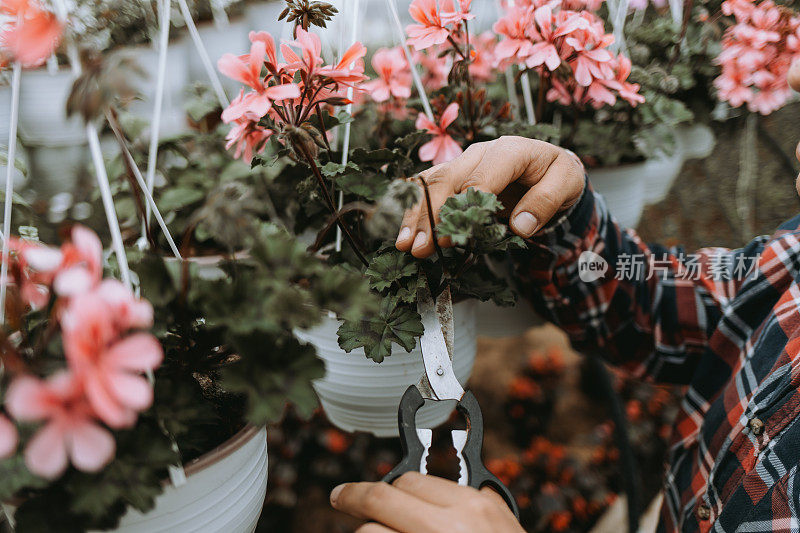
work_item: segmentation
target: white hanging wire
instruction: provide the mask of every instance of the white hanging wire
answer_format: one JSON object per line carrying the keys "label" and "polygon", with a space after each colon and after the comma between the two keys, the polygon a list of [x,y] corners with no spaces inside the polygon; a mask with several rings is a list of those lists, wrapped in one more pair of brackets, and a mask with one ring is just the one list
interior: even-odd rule
{"label": "white hanging wire", "polygon": [[0,268],[0,324],[5,324],[5,308],[8,279],[8,271],[10,239],[4,237],[10,235],[14,176],[17,140],[17,133],[21,71],[20,62],[14,61],[11,85],[12,90],[9,131],[9,144],[7,158],[5,193],[3,221],[2,264]]}
{"label": "white hanging wire", "polygon": [[229,101],[221,82],[218,74],[210,58],[200,35],[193,20],[188,6],[185,0],[177,0],[188,31],[202,62],[221,106],[224,108],[228,107]]}
{"label": "white hanging wire", "polygon": [[412,76],[420,98],[425,113],[427,117],[431,122],[435,121],[433,113],[415,62],[412,55],[405,38],[405,33],[401,23],[396,5],[394,0],[386,0],[394,25],[398,40],[404,51],[411,70]]}
{"label": "white hanging wire", "polygon": [[[162,0],[158,3],[159,27],[157,77],[153,111],[150,129],[150,134],[146,176],[146,190],[151,196],[154,190],[155,177],[158,153],[158,148],[166,75],[167,57],[170,22],[171,0]],[[151,214],[151,207],[149,203],[145,207],[145,218],[141,226],[142,241],[144,241]]]}
{"label": "white hanging wire", "polygon": [[683,21],[684,13],[684,4],[683,0],[669,0],[669,4],[670,10],[674,24],[679,27],[682,25]]}
{"label": "white hanging wire", "polygon": [[[529,75],[528,70],[521,72],[520,81],[526,113],[527,123],[530,125],[535,125],[537,121],[536,119],[531,90]],[[515,6],[515,0],[508,0],[508,4],[511,8]]]}
{"label": "white hanging wire", "polygon": [[[85,127],[97,180],[101,195],[112,240],[112,244],[119,266],[121,280],[128,289],[132,287],[129,268],[126,257],[118,221],[114,207],[113,200],[100,146],[99,137],[96,127],[93,123],[87,122]],[[74,78],[81,75],[81,64],[75,44],[70,41],[67,45],[67,55]],[[63,24],[67,24],[68,10],[65,0],[55,0],[54,4],[58,17]]]}
{"label": "white hanging wire", "polygon": [[[113,199],[100,145],[99,136],[95,125],[87,121],[86,130],[91,154],[109,228],[112,238],[112,245],[119,264],[121,280],[129,290],[133,291],[130,274],[119,225],[114,206]],[[81,75],[81,66],[75,42],[67,41],[67,55],[74,78]],[[174,486],[179,486],[186,483],[186,477],[183,465],[179,464],[178,466],[170,465],[168,469],[171,481]],[[54,4],[57,16],[65,26],[68,18],[68,9],[64,0],[55,0]],[[160,427],[170,440],[172,448],[180,458],[180,452],[173,436],[164,427],[163,422],[159,420]],[[152,370],[147,370],[146,375],[152,387],[155,381]]]}
{"label": "white hanging wire", "polygon": [[[355,43],[358,35],[358,29],[360,16],[360,0],[353,0],[354,3],[351,10],[352,16],[351,24],[350,43]],[[351,127],[351,123],[347,122],[344,126],[342,141],[342,153],[341,164],[346,167],[348,163]],[[335,248],[337,252],[341,252],[342,242],[342,236],[341,227],[337,224],[336,231],[336,235]],[[347,98],[352,102],[346,105],[346,112],[351,116],[353,108],[352,100],[354,96],[354,91],[353,87],[348,87],[347,92]],[[343,191],[340,190],[338,196],[338,209],[341,210],[343,206]],[[340,54],[344,54],[343,46],[340,45]],[[355,64],[351,64],[348,68],[352,68]]]}
{"label": "white hanging wire", "polygon": [[628,13],[629,4],[629,0],[607,0],[612,27],[612,32],[614,36],[614,42],[610,47],[613,51],[617,53],[621,51],[627,54],[627,48],[625,38],[624,29]]}

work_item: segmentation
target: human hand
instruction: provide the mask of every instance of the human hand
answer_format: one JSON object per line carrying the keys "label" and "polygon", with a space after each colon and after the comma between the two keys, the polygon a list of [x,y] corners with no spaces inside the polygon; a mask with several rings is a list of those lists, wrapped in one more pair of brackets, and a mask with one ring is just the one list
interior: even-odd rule
{"label": "human hand", "polygon": [[[428,183],[432,210],[438,224],[438,211],[448,198],[471,187],[481,191],[496,194],[509,212],[510,227],[519,237],[530,237],[557,213],[570,207],[580,199],[584,185],[584,171],[580,160],[571,152],[542,141],[514,136],[505,136],[492,141],[473,144],[459,157],[449,162],[432,167],[419,175]],[[396,243],[397,250],[409,251],[416,257],[427,257],[434,252],[427,206],[424,196],[417,205],[406,212]],[[440,245],[448,246],[447,239],[440,238]]]}
{"label": "human hand", "polygon": [[373,521],[360,527],[355,533],[518,533],[524,531],[500,495],[488,488],[480,490],[459,485],[446,479],[410,472],[401,476],[391,485],[383,482],[371,483],[350,483],[338,486],[332,492],[330,498],[333,507],[357,518]]}

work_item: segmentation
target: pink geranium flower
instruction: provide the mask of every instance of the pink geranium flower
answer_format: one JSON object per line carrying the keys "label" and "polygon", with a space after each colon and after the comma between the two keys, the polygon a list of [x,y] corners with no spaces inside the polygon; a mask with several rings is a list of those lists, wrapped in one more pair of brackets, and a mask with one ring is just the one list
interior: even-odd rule
{"label": "pink geranium flower", "polygon": [[459,156],[463,151],[459,145],[447,132],[448,126],[457,118],[459,110],[458,104],[450,103],[442,114],[438,125],[428,119],[424,113],[420,113],[415,124],[417,129],[424,130],[433,135],[433,139],[421,146],[419,150],[419,157],[421,161],[431,161],[436,165],[452,160]]}
{"label": "pink geranium flower", "polygon": [[27,265],[32,269],[52,280],[52,285],[57,295],[64,296],[70,296],[84,292],[97,284],[102,277],[102,245],[96,234],[84,226],[74,225],[71,231],[71,240],[58,249],[41,245],[29,245],[22,250],[21,255]]}
{"label": "pink geranium flower", "polygon": [[422,51],[413,51],[412,55],[414,62],[422,68],[422,81],[423,85],[426,89],[435,90],[439,89],[447,85],[447,80],[451,62],[448,56],[439,57],[439,46]]}
{"label": "pink geranium flower", "polygon": [[356,42],[344,53],[341,59],[336,65],[323,67],[320,70],[320,74],[341,84],[348,86],[352,86],[365,80],[364,69],[364,60],[367,50],[360,42]]}
{"label": "pink geranium flower", "polygon": [[495,49],[498,43],[496,38],[492,33],[487,31],[475,36],[471,41],[474,48],[469,68],[469,72],[473,79],[486,82],[494,80],[495,74]]}
{"label": "pink geranium flower", "polygon": [[374,101],[381,103],[386,101],[393,97],[397,99],[406,99],[410,97],[412,80],[410,68],[402,50],[398,48],[387,49],[382,47],[373,54],[371,64],[379,77],[362,85],[362,89],[368,92]]}
{"label": "pink geranium flower", "polygon": [[242,118],[234,121],[232,128],[226,136],[226,150],[235,147],[234,158],[241,158],[248,163],[251,162],[255,154],[263,152],[266,148],[267,142],[273,134],[272,130],[259,126],[256,122]]}
{"label": "pink geranium flower", "polygon": [[70,367],[84,385],[87,400],[98,417],[110,427],[119,428],[130,427],[135,422],[138,412],[146,409],[151,405],[153,398],[152,388],[142,373],[156,369],[163,357],[161,346],[153,336],[147,333],[138,333],[120,338],[131,327],[148,327],[152,319],[152,310],[147,302],[136,299],[129,290],[113,281],[107,281],[96,289],[72,298],[63,313],[62,324],[64,352]]}
{"label": "pink geranium flower", "polygon": [[16,427],[7,417],[0,415],[0,459],[4,459],[12,455],[16,450],[18,443],[18,433]]}
{"label": "pink geranium flower", "polygon": [[443,44],[447,39],[451,30],[448,26],[457,25],[462,21],[474,18],[469,12],[471,0],[460,0],[460,8],[456,9],[452,0],[419,0],[413,0],[409,8],[409,14],[416,23],[405,27],[409,38],[407,42],[417,50],[422,50],[435,45]]}
{"label": "pink geranium flower", "polygon": [[0,47],[6,50],[13,60],[18,61],[24,67],[37,67],[44,63],[46,59],[52,55],[58,46],[63,32],[63,27],[54,14],[43,9],[39,3],[34,0],[0,0],[0,20],[3,14],[12,19],[0,27]]}
{"label": "pink geranium flower", "polygon": [[115,454],[115,441],[110,432],[96,423],[93,410],[84,396],[81,383],[73,373],[62,371],[45,380],[29,376],[21,376],[14,379],[9,387],[5,401],[8,412],[17,420],[24,422],[45,422],[24,448],[25,464],[32,473],[48,479],[59,478],[70,462],[78,469],[87,472],[96,472],[109,463]]}

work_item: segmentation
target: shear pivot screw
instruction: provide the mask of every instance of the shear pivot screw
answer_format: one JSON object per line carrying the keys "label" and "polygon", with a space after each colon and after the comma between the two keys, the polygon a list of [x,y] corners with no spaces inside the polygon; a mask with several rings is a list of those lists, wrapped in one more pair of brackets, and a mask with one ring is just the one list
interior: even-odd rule
{"label": "shear pivot screw", "polygon": [[443,368],[441,366],[436,369],[436,374],[439,376],[443,376],[444,372]]}

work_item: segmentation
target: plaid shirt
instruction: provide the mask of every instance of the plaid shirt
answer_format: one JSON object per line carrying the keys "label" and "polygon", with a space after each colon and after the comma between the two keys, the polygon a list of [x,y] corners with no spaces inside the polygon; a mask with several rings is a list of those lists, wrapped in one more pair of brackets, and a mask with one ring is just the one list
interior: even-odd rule
{"label": "plaid shirt", "polygon": [[[721,532],[798,531],[800,527],[800,423],[797,415],[800,410],[800,216],[781,226],[773,236],[756,238],[741,250],[710,248],[688,256],[680,250],[645,244],[632,230],[621,230],[611,217],[602,198],[587,188],[577,205],[537,235],[520,261],[522,285],[538,310],[568,333],[577,350],[601,352],[610,362],[655,381],[688,385],[674,428],[667,461],[660,531],[717,531]],[[587,277],[586,259],[598,259],[587,251],[594,252],[608,263],[608,271],[597,280],[581,281],[581,264]],[[629,266],[635,256],[641,272]]]}

